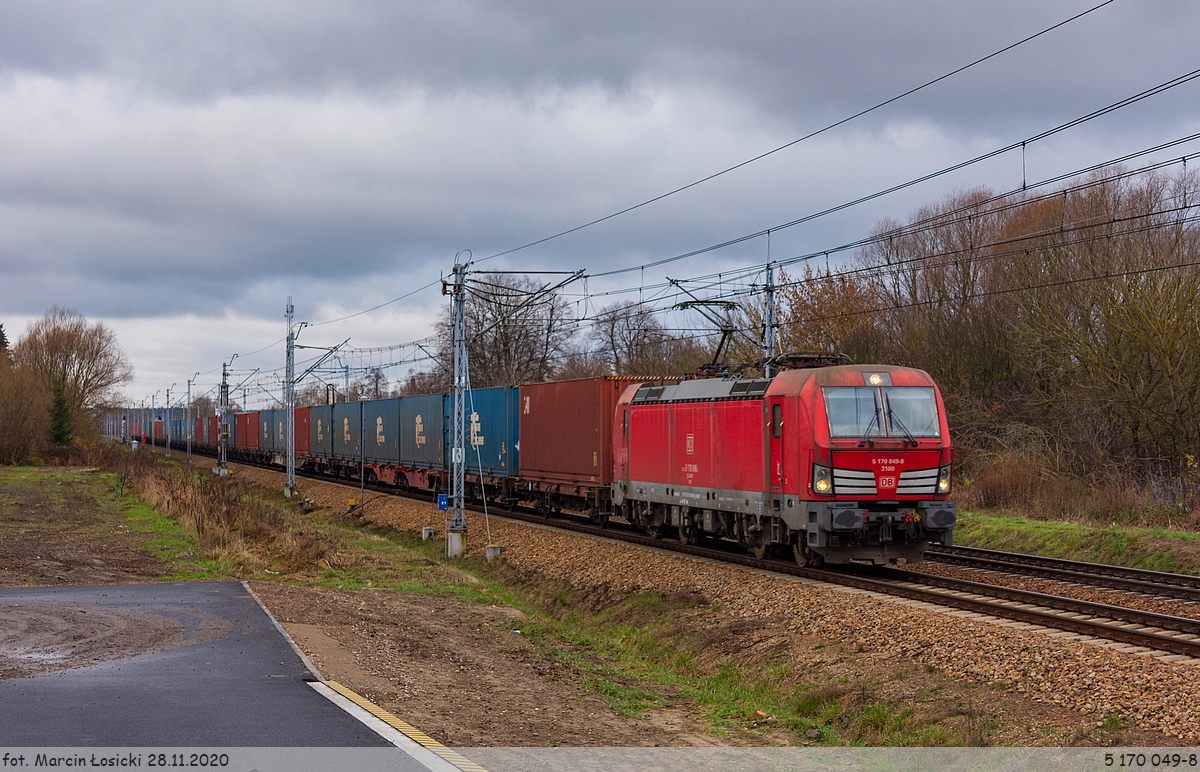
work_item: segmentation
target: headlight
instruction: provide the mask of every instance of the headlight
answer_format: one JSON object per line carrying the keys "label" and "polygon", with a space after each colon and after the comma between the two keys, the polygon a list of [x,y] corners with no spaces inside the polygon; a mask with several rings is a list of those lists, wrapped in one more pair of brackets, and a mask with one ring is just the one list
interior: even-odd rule
{"label": "headlight", "polygon": [[822,495],[832,495],[833,491],[831,470],[827,467],[813,464],[813,480],[812,487],[815,494]]}
{"label": "headlight", "polygon": [[938,494],[949,494],[951,487],[951,468],[949,465],[941,467],[939,471],[939,477],[937,487]]}

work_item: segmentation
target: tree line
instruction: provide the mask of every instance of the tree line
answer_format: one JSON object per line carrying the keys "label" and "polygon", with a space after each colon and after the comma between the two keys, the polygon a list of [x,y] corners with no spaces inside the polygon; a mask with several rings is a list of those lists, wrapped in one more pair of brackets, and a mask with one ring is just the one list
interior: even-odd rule
{"label": "tree line", "polygon": [[[1066,511],[1099,486],[1109,491],[1108,510],[1153,505],[1200,508],[1200,247],[1193,205],[1200,194],[1194,174],[1130,174],[1116,167],[1048,193],[998,195],[984,187],[960,191],[919,209],[905,220],[883,220],[840,267],[804,265],[781,270],[776,295],[777,351],[844,355],[847,361],[913,366],[934,376],[946,401],[962,479],[971,479],[980,504],[1016,504],[1037,493],[1044,507]],[[669,376],[693,372],[713,356],[716,331],[682,334],[666,330],[657,312],[635,301],[609,305],[580,326],[563,297],[528,278],[484,274],[466,301],[466,327],[473,388],[594,375]],[[724,364],[753,374],[763,355],[765,308],[762,287],[732,297],[736,327]],[[435,367],[400,381],[391,393],[422,393],[449,389],[452,359],[452,319],[448,307],[438,320]]]}
{"label": "tree line", "polygon": [[119,386],[131,379],[133,372],[111,329],[101,323],[91,323],[76,310],[56,307],[32,324],[12,346],[0,324],[0,463],[18,463],[53,446],[64,446],[76,439],[94,440],[98,432],[98,415],[102,410],[120,403]]}

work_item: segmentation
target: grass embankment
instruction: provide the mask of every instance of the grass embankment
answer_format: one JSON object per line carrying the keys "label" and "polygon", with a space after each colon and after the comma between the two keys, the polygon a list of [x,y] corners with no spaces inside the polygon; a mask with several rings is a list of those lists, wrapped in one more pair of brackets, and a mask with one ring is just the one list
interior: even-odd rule
{"label": "grass embankment", "polygon": [[954,539],[957,545],[1032,554],[1076,560],[1105,563],[1175,573],[1200,574],[1200,533],[1170,530],[1162,527],[1140,527],[1115,524],[1107,527],[1024,518],[1014,515],[975,511],[961,513]]}
{"label": "grass embankment", "polygon": [[[173,522],[188,533],[188,545],[162,542],[162,553],[195,551],[193,562],[208,567],[211,576],[279,580],[301,585],[422,594],[517,608],[528,617],[521,624],[521,635],[534,645],[540,676],[567,680],[598,695],[627,717],[645,717],[662,708],[672,708],[700,718],[706,732],[738,742],[795,743],[896,745],[958,745],[984,742],[990,726],[950,698],[935,710],[890,703],[874,696],[879,680],[905,677],[892,671],[876,679],[847,676],[816,684],[782,651],[749,659],[740,648],[728,614],[696,597],[614,594],[602,589],[577,588],[479,559],[446,561],[442,541],[423,542],[417,534],[374,528],[343,513],[304,510],[275,492],[204,472],[191,472],[161,460],[134,459],[119,451],[105,460],[119,473],[110,480],[126,482],[168,517],[140,514],[146,527],[166,529]],[[933,686],[926,695],[934,699],[941,686]],[[726,636],[721,645],[715,645],[712,636]]]}

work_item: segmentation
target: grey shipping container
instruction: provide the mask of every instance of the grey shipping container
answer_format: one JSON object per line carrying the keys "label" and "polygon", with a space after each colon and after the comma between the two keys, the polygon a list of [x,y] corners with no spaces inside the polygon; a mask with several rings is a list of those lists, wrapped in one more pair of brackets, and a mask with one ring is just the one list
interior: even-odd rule
{"label": "grey shipping container", "polygon": [[310,410],[309,428],[310,432],[310,454],[318,458],[327,459],[331,457],[333,436],[332,429],[332,406],[328,405],[313,406]]}
{"label": "grey shipping container", "polygon": [[333,456],[345,460],[358,460],[360,456],[360,440],[363,402],[336,403],[333,407]]}
{"label": "grey shipping container", "polygon": [[446,468],[443,431],[444,411],[442,394],[401,397],[399,406],[400,460],[401,465],[415,468],[438,469]]}
{"label": "grey shipping container", "polygon": [[365,434],[363,443],[364,461],[386,464],[399,464],[399,400],[394,398],[371,400],[362,403],[363,423]]}

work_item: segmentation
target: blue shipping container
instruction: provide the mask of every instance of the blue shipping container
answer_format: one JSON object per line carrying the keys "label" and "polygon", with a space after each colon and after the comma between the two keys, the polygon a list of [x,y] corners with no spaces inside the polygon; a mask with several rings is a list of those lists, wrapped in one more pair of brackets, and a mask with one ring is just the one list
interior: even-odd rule
{"label": "blue shipping container", "polygon": [[[501,477],[518,474],[519,390],[510,386],[468,391],[465,396],[466,473]],[[445,421],[445,441],[447,449],[453,447],[453,397],[449,395],[444,399]]]}
{"label": "blue shipping container", "polygon": [[274,451],[280,453],[286,453],[287,447],[287,411],[282,409],[273,411],[272,427],[273,439],[272,443]]}
{"label": "blue shipping container", "polygon": [[[224,424],[219,419],[219,431],[228,431],[227,444],[227,448],[236,448],[236,413],[230,411],[227,415]],[[220,438],[218,436],[216,444],[220,444]]]}
{"label": "blue shipping container", "polygon": [[388,464],[398,464],[400,459],[399,450],[399,400],[394,398],[362,402],[364,431],[364,461]]}
{"label": "blue shipping container", "polygon": [[329,459],[332,455],[332,405],[320,405],[311,408],[309,424],[310,436],[310,455],[323,459]]}
{"label": "blue shipping container", "polygon": [[336,403],[333,407],[333,456],[345,460],[357,461],[360,457],[360,439],[363,402]]}
{"label": "blue shipping container", "polygon": [[265,410],[259,411],[259,435],[258,450],[265,452],[272,452],[278,450],[275,443],[274,436],[274,421],[275,413],[283,411]]}
{"label": "blue shipping container", "polygon": [[429,469],[445,469],[445,458],[443,428],[444,415],[443,395],[438,394],[401,397],[399,407],[400,460],[402,466]]}

